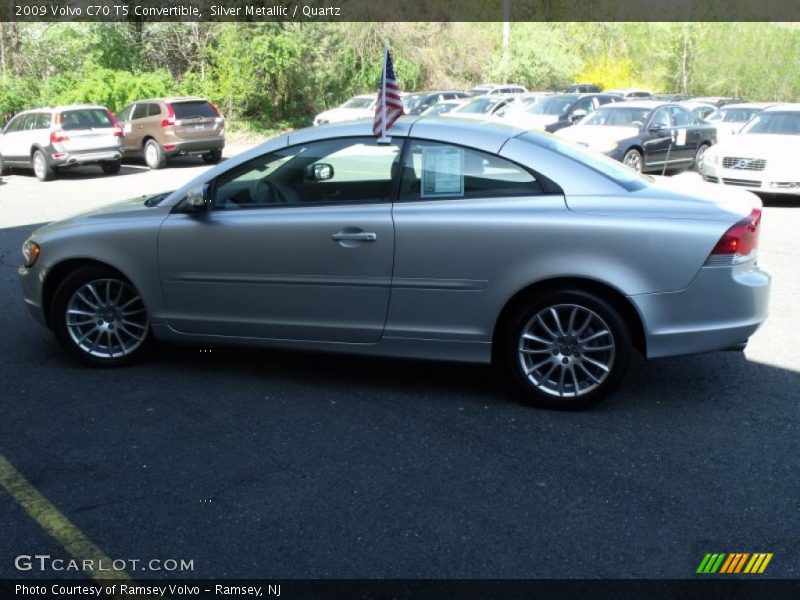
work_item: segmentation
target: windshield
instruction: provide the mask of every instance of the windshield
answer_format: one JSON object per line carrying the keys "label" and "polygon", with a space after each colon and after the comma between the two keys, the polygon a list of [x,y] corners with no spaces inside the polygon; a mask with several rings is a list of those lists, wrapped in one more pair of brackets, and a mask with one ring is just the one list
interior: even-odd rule
{"label": "windshield", "polygon": [[640,127],[645,123],[649,114],[650,110],[642,108],[610,108],[606,109],[600,108],[592,113],[580,122],[581,125],[594,125],[617,126]]}
{"label": "windshield", "polygon": [[412,94],[403,98],[402,101],[403,106],[406,111],[412,110],[418,106],[427,95],[428,94]]}
{"label": "windshield", "polygon": [[480,114],[489,112],[492,106],[496,103],[496,99],[484,96],[473,99],[460,107],[454,110],[454,112],[465,113]]}
{"label": "windshield", "polygon": [[110,115],[105,109],[78,109],[76,110],[69,110],[61,112],[61,128],[66,131],[71,130],[98,128],[109,128],[113,127]]}
{"label": "windshield", "polygon": [[626,190],[631,192],[640,190],[651,184],[654,180],[650,176],[644,175],[600,153],[592,151],[580,145],[558,137],[531,133],[524,133],[520,138],[558,153],[587,167],[597,172],[616,183]]}
{"label": "windshield", "polygon": [[741,131],[742,134],[767,134],[790,135],[800,135],[800,111],[796,112],[763,112],[754,117],[745,125]]}
{"label": "windshield", "polygon": [[363,97],[357,97],[349,100],[342,105],[342,108],[369,108],[373,102],[373,98]]}
{"label": "windshield", "polygon": [[538,102],[537,102],[526,111],[528,114],[549,115],[560,115],[566,112],[569,107],[573,104],[575,98],[563,98],[545,98]]}
{"label": "windshield", "polygon": [[749,120],[754,114],[758,113],[762,109],[752,108],[723,108],[717,110],[706,118],[705,120],[711,122],[736,122],[743,123]]}

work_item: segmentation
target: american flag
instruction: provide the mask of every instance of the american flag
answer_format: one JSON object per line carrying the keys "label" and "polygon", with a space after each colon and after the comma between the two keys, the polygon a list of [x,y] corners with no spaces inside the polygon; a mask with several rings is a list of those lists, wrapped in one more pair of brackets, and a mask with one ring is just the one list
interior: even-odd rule
{"label": "american flag", "polygon": [[384,55],[384,65],[375,113],[373,128],[374,135],[386,138],[386,132],[399,117],[404,114],[403,106],[401,100],[399,87],[396,78],[391,55],[387,48],[385,48]]}

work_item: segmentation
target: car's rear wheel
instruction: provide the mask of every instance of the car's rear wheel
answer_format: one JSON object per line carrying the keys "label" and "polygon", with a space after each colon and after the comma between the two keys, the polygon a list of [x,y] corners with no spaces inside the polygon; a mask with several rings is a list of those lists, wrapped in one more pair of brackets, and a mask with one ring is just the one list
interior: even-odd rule
{"label": "car's rear wheel", "polygon": [[219,163],[222,157],[222,150],[216,149],[206,154],[202,155],[203,160],[207,164],[215,164]]}
{"label": "car's rear wheel", "polygon": [[599,296],[578,290],[547,293],[522,303],[507,321],[507,327],[502,337],[503,351],[501,356],[506,370],[528,400],[538,405],[558,409],[580,409],[595,405],[610,395],[620,384],[629,364],[632,346],[630,333],[624,319],[616,308]]}
{"label": "car's rear wheel", "polygon": [[129,363],[141,357],[150,340],[149,318],[142,297],[129,281],[112,269],[97,266],[81,268],[68,275],[60,284],[54,296],[51,309],[51,323],[57,339],[67,352],[80,361],[90,365],[115,366]]}
{"label": "car's rear wheel", "polygon": [[151,169],[158,169],[163,168],[166,162],[166,158],[160,145],[155,140],[151,139],[146,142],[144,149],[144,157],[146,165]]}
{"label": "car's rear wheel", "polygon": [[32,160],[32,164],[35,176],[41,181],[49,181],[53,179],[55,175],[55,170],[48,164],[45,156],[43,150],[36,150],[33,155]]}
{"label": "car's rear wheel", "polygon": [[701,172],[703,166],[704,158],[705,153],[709,146],[706,144],[701,144],[696,152],[693,166],[695,171]]}
{"label": "car's rear wheel", "polygon": [[638,150],[634,148],[635,149],[629,149],[625,154],[622,161],[625,165],[637,171],[642,172],[643,166],[643,159],[642,155]]}
{"label": "car's rear wheel", "polygon": [[114,160],[112,161],[105,161],[101,163],[101,167],[104,174],[111,175],[119,173],[121,166],[121,160]]}

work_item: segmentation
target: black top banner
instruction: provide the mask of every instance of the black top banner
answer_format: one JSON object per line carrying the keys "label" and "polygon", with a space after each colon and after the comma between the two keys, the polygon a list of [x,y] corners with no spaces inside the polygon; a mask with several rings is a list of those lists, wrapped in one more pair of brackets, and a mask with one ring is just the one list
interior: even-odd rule
{"label": "black top banner", "polygon": [[0,0],[0,21],[39,22],[69,21],[148,22],[171,21],[314,22],[479,21],[630,21],[698,21],[800,21],[800,3],[796,0],[727,0],[723,2],[709,2],[705,0],[399,0],[395,2],[377,2],[373,0],[303,0],[299,1],[233,0]]}

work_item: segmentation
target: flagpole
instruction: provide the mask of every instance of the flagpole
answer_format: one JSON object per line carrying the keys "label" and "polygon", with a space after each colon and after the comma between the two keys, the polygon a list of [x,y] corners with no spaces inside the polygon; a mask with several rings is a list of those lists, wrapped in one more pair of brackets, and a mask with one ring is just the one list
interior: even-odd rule
{"label": "flagpole", "polygon": [[384,50],[383,63],[381,82],[381,135],[377,143],[387,143],[391,140],[386,135],[386,77],[388,57],[388,44],[384,41],[383,46]]}

